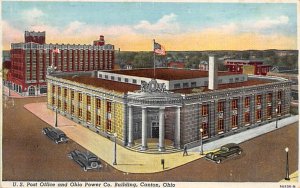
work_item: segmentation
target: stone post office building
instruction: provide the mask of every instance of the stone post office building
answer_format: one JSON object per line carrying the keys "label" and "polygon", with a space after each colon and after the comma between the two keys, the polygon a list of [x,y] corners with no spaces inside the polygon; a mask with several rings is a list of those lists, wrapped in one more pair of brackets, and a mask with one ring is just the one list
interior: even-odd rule
{"label": "stone post office building", "polygon": [[291,82],[285,79],[274,77],[248,76],[240,73],[178,69],[168,68],[157,68],[155,72],[155,79],[153,79],[154,69],[119,70],[75,72],[70,73],[52,72],[47,76],[48,86],[48,108],[53,110],[57,108],[59,113],[101,135],[110,138],[117,132],[117,142],[121,145],[128,147],[134,147],[138,146],[141,151],[148,151],[149,140],[157,140],[157,151],[165,151],[167,139],[170,147],[181,149],[185,144],[194,145],[199,145],[202,136],[204,142],[226,136],[258,126],[262,126],[267,122],[290,115],[290,104]]}

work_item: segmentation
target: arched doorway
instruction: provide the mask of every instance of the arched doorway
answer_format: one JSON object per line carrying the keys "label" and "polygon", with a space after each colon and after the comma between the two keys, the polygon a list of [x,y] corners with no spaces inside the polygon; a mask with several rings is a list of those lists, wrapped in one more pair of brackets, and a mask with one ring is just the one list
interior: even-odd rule
{"label": "arched doorway", "polygon": [[29,96],[35,96],[35,87],[34,86],[30,86],[28,89]]}

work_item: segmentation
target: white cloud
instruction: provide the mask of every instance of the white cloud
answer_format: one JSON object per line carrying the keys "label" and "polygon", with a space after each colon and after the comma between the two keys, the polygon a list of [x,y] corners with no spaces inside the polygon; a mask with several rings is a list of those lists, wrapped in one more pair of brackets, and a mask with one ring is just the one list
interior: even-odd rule
{"label": "white cloud", "polygon": [[10,25],[7,21],[3,20],[1,21],[2,29],[2,38],[4,46],[5,50],[6,49],[10,48],[10,43],[15,42],[21,42],[23,41],[24,33],[21,31]]}
{"label": "white cloud", "polygon": [[289,17],[288,17],[284,15],[272,19],[268,17],[258,21],[253,24],[253,27],[259,29],[268,29],[274,27],[281,26],[279,25],[284,25],[288,24],[289,20]]}
{"label": "white cloud", "polygon": [[45,15],[43,11],[36,8],[34,8],[32,9],[23,11],[22,13],[23,17],[24,20],[30,23],[34,22],[34,21],[42,19],[40,18]]}
{"label": "white cloud", "polygon": [[166,15],[165,15],[161,18],[155,23],[150,23],[149,21],[145,20],[140,21],[137,25],[134,26],[134,29],[141,32],[164,33],[168,34],[169,33],[174,33],[179,31],[179,24],[178,24],[176,19],[177,17],[177,15],[173,13],[170,14]]}

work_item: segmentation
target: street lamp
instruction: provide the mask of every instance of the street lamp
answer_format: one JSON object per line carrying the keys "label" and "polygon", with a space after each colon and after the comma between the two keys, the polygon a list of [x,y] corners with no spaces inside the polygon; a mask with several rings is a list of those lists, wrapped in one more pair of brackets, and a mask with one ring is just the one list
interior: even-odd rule
{"label": "street lamp", "polygon": [[285,180],[290,180],[289,175],[289,169],[288,156],[289,148],[287,147],[285,148],[286,154],[286,175]]}
{"label": "street lamp", "polygon": [[276,113],[276,128],[278,128],[278,109],[277,108],[275,109]]}
{"label": "street lamp", "polygon": [[115,133],[113,134],[114,138],[114,160],[113,165],[117,165],[116,156],[117,149],[116,151],[117,148],[116,143],[117,133]]}
{"label": "street lamp", "polygon": [[203,130],[204,129],[200,128],[200,137],[201,149],[200,154],[203,155],[203,140],[202,136]]}

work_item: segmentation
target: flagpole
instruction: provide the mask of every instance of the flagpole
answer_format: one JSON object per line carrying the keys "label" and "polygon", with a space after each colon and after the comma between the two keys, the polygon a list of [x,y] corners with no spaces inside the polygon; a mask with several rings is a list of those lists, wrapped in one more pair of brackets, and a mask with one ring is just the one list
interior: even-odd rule
{"label": "flagpole", "polygon": [[153,39],[153,48],[154,52],[153,50],[154,56],[153,60],[154,62],[153,61],[154,67],[154,80],[156,76],[155,71],[156,66],[155,63],[156,65],[155,60],[155,39]]}

